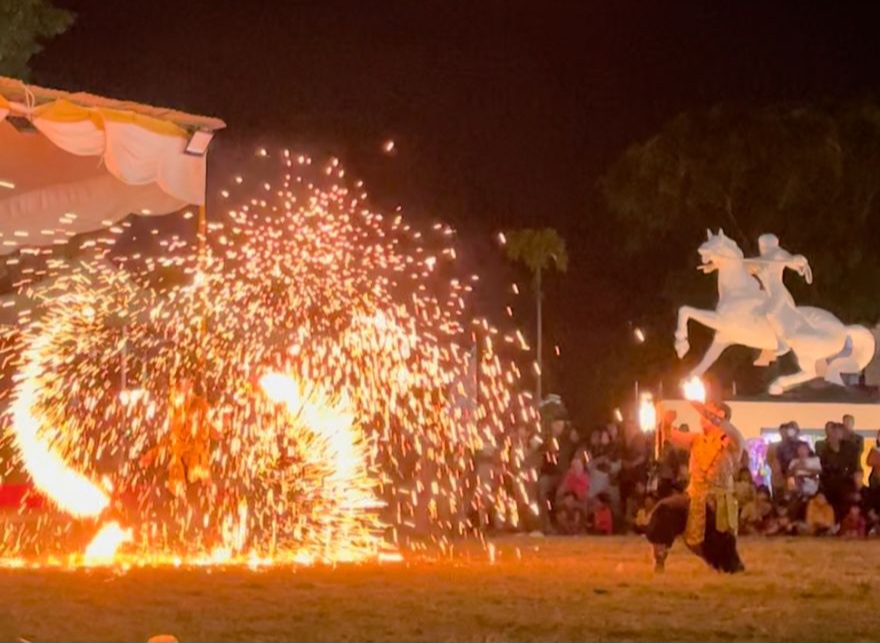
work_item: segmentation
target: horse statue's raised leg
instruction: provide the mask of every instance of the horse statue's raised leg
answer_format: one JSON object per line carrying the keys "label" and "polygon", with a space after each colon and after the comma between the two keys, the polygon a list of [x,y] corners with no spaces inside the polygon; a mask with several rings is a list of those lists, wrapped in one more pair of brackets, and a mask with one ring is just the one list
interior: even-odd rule
{"label": "horse statue's raised leg", "polygon": [[677,326],[675,334],[675,348],[679,358],[683,358],[688,352],[690,348],[688,336],[688,324],[691,319],[713,330],[718,330],[720,320],[718,315],[715,311],[711,311],[699,309],[689,306],[683,306],[679,308],[678,315]]}
{"label": "horse statue's raised leg", "polygon": [[717,312],[698,309],[688,306],[684,306],[679,309],[677,328],[675,335],[675,348],[680,359],[689,352],[688,323],[693,320],[715,331],[715,336],[712,343],[709,347],[699,363],[690,372],[689,377],[701,377],[714,363],[731,343],[718,335],[718,331],[723,321]]}

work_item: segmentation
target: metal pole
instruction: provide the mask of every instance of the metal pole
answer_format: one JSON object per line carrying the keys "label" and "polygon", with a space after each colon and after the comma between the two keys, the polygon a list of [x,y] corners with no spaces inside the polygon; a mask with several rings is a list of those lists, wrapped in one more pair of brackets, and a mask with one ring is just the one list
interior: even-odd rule
{"label": "metal pole", "polygon": [[542,382],[543,374],[543,348],[542,309],[542,296],[541,269],[539,268],[536,273],[537,309],[537,361],[538,369],[536,390],[537,392],[537,403],[539,408],[543,400]]}

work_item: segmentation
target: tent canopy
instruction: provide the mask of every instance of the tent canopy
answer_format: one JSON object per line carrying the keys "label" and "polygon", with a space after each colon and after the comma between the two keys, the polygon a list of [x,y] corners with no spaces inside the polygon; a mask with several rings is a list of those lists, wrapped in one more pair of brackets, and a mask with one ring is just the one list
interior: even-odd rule
{"label": "tent canopy", "polygon": [[78,93],[69,93],[24,85],[21,81],[0,77],[0,256],[22,247],[64,243],[77,234],[110,226],[131,213],[166,214],[188,205],[205,203],[206,156],[186,153],[192,135],[198,132],[214,133],[226,126],[221,120]]}

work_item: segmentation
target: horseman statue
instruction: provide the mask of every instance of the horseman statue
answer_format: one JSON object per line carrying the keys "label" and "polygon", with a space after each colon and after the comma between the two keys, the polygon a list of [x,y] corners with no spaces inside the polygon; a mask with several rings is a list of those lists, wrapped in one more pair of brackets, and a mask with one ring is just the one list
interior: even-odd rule
{"label": "horseman statue", "polygon": [[793,255],[781,247],[776,235],[764,234],[758,239],[760,256],[746,259],[738,245],[721,230],[715,235],[707,229],[707,239],[698,250],[703,264],[698,268],[705,273],[718,272],[718,303],[714,311],[684,306],[679,309],[675,345],[678,356],[683,358],[689,351],[688,322],[693,320],[715,331],[713,341],[700,362],[688,376],[701,377],[730,345],[744,345],[761,351],[755,365],[766,366],[780,356],[791,351],[800,370],[793,374],[781,376],[770,384],[769,393],[777,396],[796,386],[819,377],[833,384],[844,386],[842,374],[857,374],[865,368],[874,356],[875,340],[868,328],[857,325],[846,326],[834,315],[822,309],[797,305],[782,280],[786,268],[794,271],[812,284],[812,272],[807,259],[801,255]]}

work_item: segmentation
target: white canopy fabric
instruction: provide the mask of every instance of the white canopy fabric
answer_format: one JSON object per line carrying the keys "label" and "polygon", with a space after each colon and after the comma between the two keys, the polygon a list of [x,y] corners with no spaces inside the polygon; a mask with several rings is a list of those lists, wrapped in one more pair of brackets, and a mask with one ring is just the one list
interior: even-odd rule
{"label": "white canopy fabric", "polygon": [[205,203],[206,156],[187,155],[185,149],[193,131],[214,131],[226,126],[222,121],[127,103],[121,103],[83,94],[69,94],[25,86],[18,81],[0,78],[0,256],[24,247],[64,243],[76,234],[108,227],[131,213],[164,215],[189,205]]}

